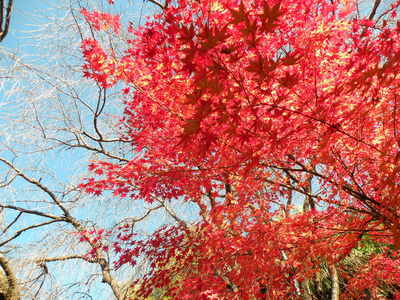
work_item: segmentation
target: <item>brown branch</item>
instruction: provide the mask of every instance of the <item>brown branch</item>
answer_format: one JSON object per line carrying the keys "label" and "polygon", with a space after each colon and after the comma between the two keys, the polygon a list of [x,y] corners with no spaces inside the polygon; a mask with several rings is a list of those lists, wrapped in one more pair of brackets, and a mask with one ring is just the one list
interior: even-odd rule
{"label": "brown branch", "polygon": [[0,7],[1,13],[0,18],[1,16],[0,27],[0,42],[4,40],[4,39],[8,33],[11,19],[11,15],[13,4],[13,0],[9,0],[8,2],[8,6],[7,6],[5,19],[4,28],[2,28],[3,23],[3,19],[4,1],[6,0],[1,0]]}
{"label": "brown branch", "polygon": [[14,220],[8,224],[6,228],[3,230],[3,234],[6,233],[9,228],[16,223],[21,216],[22,216],[23,212],[19,212],[15,219]]}
{"label": "brown branch", "polygon": [[[96,254],[97,257],[93,258],[86,257],[81,255],[69,255],[57,257],[47,258],[41,258],[36,261],[40,266],[45,267],[45,263],[50,262],[56,262],[76,259],[99,265],[102,271],[102,282],[107,283],[112,290],[114,295],[118,300],[124,300],[123,294],[119,285],[117,281],[112,277],[110,268],[109,263],[106,259],[102,257],[97,249]],[[89,242],[90,246],[95,247],[93,243]]]}
{"label": "brown branch", "polygon": [[165,201],[158,198],[156,198],[156,201],[160,203],[162,207],[164,207],[169,216],[170,216],[179,224],[185,228],[187,228],[187,225],[185,221],[184,221],[176,215],[177,214],[170,209],[165,203]]}
{"label": "brown branch", "polygon": [[56,262],[63,261],[79,259],[77,260],[83,260],[87,262],[93,263],[97,262],[95,260],[88,257],[86,257],[82,255],[67,255],[65,256],[55,257],[51,257],[43,258],[36,260],[36,263],[41,264],[49,262]]}
{"label": "brown branch", "polygon": [[331,300],[339,300],[340,298],[340,293],[339,278],[337,270],[334,264],[330,265],[328,265],[328,268],[330,275],[332,283],[331,294]]}
{"label": "brown branch", "polygon": [[5,245],[9,242],[13,240],[19,236],[24,232],[29,230],[44,226],[57,222],[63,221],[65,220],[52,220],[47,222],[46,222],[29,226],[19,230],[11,237],[4,241],[0,243],[0,247],[4,246]]}
{"label": "brown branch", "polygon": [[27,209],[12,205],[2,204],[0,204],[0,207],[3,208],[15,210],[24,213],[31,214],[43,217],[61,221],[63,220],[66,221],[64,217],[61,217],[54,215],[42,212],[35,210]]}
{"label": "brown branch", "polygon": [[44,185],[39,181],[35,179],[28,176],[20,170],[13,165],[12,163],[7,160],[3,158],[0,158],[0,162],[2,162],[13,170],[15,173],[26,181],[34,185],[49,196],[52,200],[62,211],[65,217],[69,222],[75,226],[80,226],[79,222],[72,217],[70,213],[62,204],[58,198],[48,187]]}
{"label": "brown branch", "polygon": [[375,17],[376,13],[378,8],[381,3],[381,0],[375,0],[373,7],[369,16],[368,19],[371,20]]}
{"label": "brown branch", "polygon": [[117,160],[123,162],[129,162],[129,160],[125,158],[118,156],[115,155],[104,150],[99,149],[88,145],[77,138],[76,139],[76,145],[74,142],[74,144],[63,141],[56,138],[51,138],[51,140],[53,140],[69,148],[82,148],[105,156],[109,158]]}
{"label": "brown branch", "polygon": [[117,224],[126,223],[130,223],[132,227],[137,223],[144,220],[146,218],[154,211],[159,209],[163,207],[163,205],[158,205],[158,206],[148,209],[146,213],[145,213],[140,217],[135,218],[131,217],[123,219],[122,221]]}
{"label": "brown branch", "polygon": [[165,5],[164,5],[161,3],[155,0],[146,0],[149,2],[157,6],[163,10],[167,8],[167,1]]}

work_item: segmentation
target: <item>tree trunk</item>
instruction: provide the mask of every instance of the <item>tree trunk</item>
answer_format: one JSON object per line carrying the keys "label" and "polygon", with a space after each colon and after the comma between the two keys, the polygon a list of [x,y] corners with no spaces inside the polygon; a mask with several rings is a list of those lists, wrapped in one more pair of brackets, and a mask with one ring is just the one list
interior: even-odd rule
{"label": "tree trunk", "polygon": [[328,266],[330,275],[331,277],[332,284],[331,295],[331,300],[339,300],[340,294],[340,290],[338,273],[336,268],[334,264]]}
{"label": "tree trunk", "polygon": [[310,290],[309,284],[309,280],[307,279],[301,283],[302,291],[302,298],[305,300],[313,300],[312,294]]}
{"label": "tree trunk", "polygon": [[10,266],[8,259],[1,255],[0,256],[0,265],[3,271],[4,272],[6,285],[7,285],[5,293],[1,295],[4,299],[9,300],[18,300],[20,299],[19,294],[19,288],[16,277],[15,276],[13,271]]}

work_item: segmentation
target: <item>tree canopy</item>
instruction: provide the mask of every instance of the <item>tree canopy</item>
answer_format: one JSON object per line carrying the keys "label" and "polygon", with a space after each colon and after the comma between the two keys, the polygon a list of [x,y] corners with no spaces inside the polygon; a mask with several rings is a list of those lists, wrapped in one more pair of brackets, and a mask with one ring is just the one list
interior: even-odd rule
{"label": "tree canopy", "polygon": [[[315,276],[323,262],[334,268],[367,237],[382,249],[348,282],[342,297],[353,298],[367,290],[376,298],[381,284],[399,286],[399,169],[400,148],[398,103],[400,63],[400,24],[396,19],[399,2],[395,2],[378,15],[376,6],[365,18],[358,15],[356,1],[290,1],[182,0],[170,4],[138,30],[131,30],[133,37],[127,41],[127,51],[119,56],[95,39],[85,39],[81,47],[85,58],[84,75],[106,88],[120,81],[125,85],[125,110],[121,120],[121,138],[130,141],[134,156],[122,163],[94,162],[89,167],[97,175],[85,180],[81,187],[90,193],[99,194],[109,190],[117,196],[154,202],[160,199],[184,199],[199,207],[199,220],[190,225],[178,219],[176,225],[163,228],[146,241],[137,240],[134,235],[117,234],[113,249],[121,255],[116,265],[135,264],[138,257],[146,256],[153,262],[139,290],[142,295],[149,295],[154,287],[166,287],[169,295],[178,299],[293,299],[300,296],[303,282]],[[94,28],[118,31],[120,24],[117,17],[84,11],[84,15],[92,20]],[[295,201],[304,203],[303,210],[295,210]]]}

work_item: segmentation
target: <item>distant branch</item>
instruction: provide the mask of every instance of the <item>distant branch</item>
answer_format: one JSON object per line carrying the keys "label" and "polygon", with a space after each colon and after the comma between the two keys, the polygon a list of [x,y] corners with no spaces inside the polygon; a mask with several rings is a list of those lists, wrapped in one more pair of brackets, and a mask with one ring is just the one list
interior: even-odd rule
{"label": "distant branch", "polygon": [[23,212],[19,212],[17,216],[15,217],[13,221],[9,223],[5,229],[4,228],[3,233],[6,233],[9,228],[16,223],[21,216],[22,216]]}
{"label": "distant branch", "polygon": [[4,246],[5,245],[19,236],[24,232],[29,230],[44,226],[57,222],[64,221],[62,220],[53,220],[42,223],[33,225],[32,225],[19,230],[12,236],[6,240],[0,243],[0,247]]}

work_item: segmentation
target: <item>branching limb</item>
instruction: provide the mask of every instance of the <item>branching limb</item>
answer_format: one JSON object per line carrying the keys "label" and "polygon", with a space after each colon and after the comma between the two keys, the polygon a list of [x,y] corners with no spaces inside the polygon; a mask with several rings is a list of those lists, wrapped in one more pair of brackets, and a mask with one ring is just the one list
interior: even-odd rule
{"label": "branching limb", "polygon": [[14,164],[3,158],[0,158],[0,162],[2,162],[13,170],[15,173],[26,181],[32,184],[38,188],[50,197],[53,201],[63,212],[66,218],[73,220],[71,219],[73,219],[69,212],[62,204],[59,200],[57,196],[46,186],[39,181],[35,179],[28,176],[20,170],[14,166]]}
{"label": "branching limb", "polygon": [[129,160],[123,157],[114,155],[115,154],[110,153],[104,149],[99,149],[88,145],[77,138],[75,143],[71,143],[54,138],[51,139],[69,148],[82,148],[105,156],[112,159],[124,162],[129,162]]}
{"label": "branching limb", "polygon": [[178,217],[176,213],[166,204],[164,200],[157,198],[156,201],[160,203],[162,207],[164,207],[166,212],[167,212],[169,216],[170,216],[179,224],[186,228],[187,228],[187,225],[185,221]]}
{"label": "branching limb", "polygon": [[165,206],[161,205],[158,205],[158,206],[148,209],[147,212],[140,217],[136,218],[126,218],[119,223],[120,224],[126,222],[130,223],[132,226],[132,227],[137,223],[142,221],[149,216],[152,212],[161,208]]}

